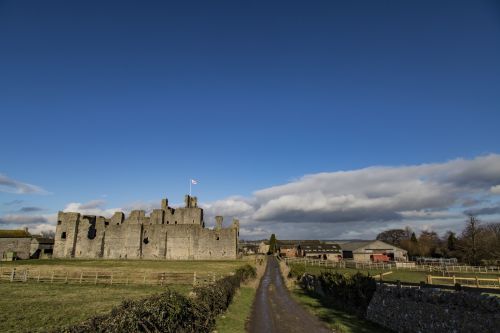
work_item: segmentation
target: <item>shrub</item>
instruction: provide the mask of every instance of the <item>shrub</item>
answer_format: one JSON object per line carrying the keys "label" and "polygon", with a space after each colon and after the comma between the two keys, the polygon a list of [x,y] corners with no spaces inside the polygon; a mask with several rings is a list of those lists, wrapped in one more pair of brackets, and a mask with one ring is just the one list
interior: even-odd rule
{"label": "shrub", "polygon": [[298,279],[304,275],[306,271],[305,266],[303,265],[298,264],[294,264],[289,266],[290,268],[288,275],[289,278],[294,278]]}
{"label": "shrub", "polygon": [[177,332],[181,333],[194,332],[212,332],[215,327],[215,320],[218,315],[227,309],[240,283],[257,275],[254,267],[246,265],[237,269],[234,275],[217,280],[214,284],[194,288],[194,297],[188,298],[176,292],[168,290],[163,293],[151,296],[141,300],[125,301],[106,315],[95,316],[82,323],[61,329],[56,332],[75,333],[106,332],[114,333],[125,332]]}
{"label": "shrub", "polygon": [[[335,305],[349,310],[361,316],[365,315],[369,304],[376,290],[376,282],[372,277],[359,273],[359,272],[351,276],[347,274],[342,274],[335,272],[324,272],[317,276],[312,277],[318,281],[321,287],[321,291],[325,296],[327,300]],[[311,285],[310,276],[308,280],[303,279],[304,283]]]}

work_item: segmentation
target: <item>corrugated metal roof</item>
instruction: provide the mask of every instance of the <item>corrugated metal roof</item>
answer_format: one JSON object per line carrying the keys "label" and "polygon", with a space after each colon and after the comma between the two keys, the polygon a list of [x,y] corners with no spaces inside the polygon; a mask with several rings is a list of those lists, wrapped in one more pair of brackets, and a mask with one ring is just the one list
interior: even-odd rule
{"label": "corrugated metal roof", "polygon": [[358,249],[374,242],[375,241],[357,241],[355,242],[350,242],[342,244],[341,245],[342,250],[351,251]]}
{"label": "corrugated metal roof", "polygon": [[367,241],[358,241],[341,244],[341,247],[343,251],[354,251],[361,248],[365,247],[371,244],[376,242],[379,243],[386,244],[388,249],[397,249],[402,250],[402,249],[398,247],[381,241],[375,240],[369,240]]}
{"label": "corrugated metal roof", "polygon": [[27,238],[31,237],[31,234],[25,230],[21,230],[0,230],[0,238]]}

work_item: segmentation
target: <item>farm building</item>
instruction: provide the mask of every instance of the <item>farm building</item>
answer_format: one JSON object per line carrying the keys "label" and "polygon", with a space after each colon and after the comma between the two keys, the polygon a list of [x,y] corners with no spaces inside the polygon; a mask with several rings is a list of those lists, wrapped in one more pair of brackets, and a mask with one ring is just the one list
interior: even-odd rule
{"label": "farm building", "polygon": [[4,260],[25,259],[45,257],[50,256],[52,252],[54,241],[53,239],[49,239],[36,235],[31,235],[28,231],[28,227],[20,230],[0,230],[0,259]]}
{"label": "farm building", "polygon": [[405,250],[378,240],[374,240],[372,241],[359,241],[349,242],[341,244],[342,254],[344,259],[351,259],[355,261],[364,262],[391,261],[407,261],[407,251]]}
{"label": "farm building", "polygon": [[306,257],[320,259],[338,261],[342,259],[342,253],[338,244],[328,243],[318,240],[279,240],[277,244],[280,256],[287,257]]}
{"label": "farm building", "polygon": [[311,258],[315,258],[319,259],[335,261],[342,261],[342,252],[340,246],[337,244],[331,244],[317,241],[319,242],[304,242],[299,245],[299,248],[303,256]]}

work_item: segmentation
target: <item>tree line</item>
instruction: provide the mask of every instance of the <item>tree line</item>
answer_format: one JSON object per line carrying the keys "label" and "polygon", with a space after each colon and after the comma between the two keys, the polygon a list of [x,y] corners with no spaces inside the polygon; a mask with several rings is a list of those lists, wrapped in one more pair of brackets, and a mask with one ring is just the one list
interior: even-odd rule
{"label": "tree line", "polygon": [[481,223],[477,217],[470,215],[467,220],[464,228],[461,233],[457,234],[451,231],[448,231],[440,237],[437,233],[431,230],[422,230],[418,236],[408,226],[404,229],[392,229],[384,231],[378,234],[376,239],[386,242],[407,250],[410,257],[415,256],[441,258],[456,258],[461,262],[471,265],[500,265],[500,223]]}

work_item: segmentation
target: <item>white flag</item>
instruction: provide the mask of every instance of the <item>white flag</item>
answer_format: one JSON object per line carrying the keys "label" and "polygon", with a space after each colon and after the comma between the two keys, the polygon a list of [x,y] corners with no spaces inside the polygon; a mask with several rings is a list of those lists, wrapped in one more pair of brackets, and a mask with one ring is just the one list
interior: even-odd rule
{"label": "white flag", "polygon": [[191,179],[191,184],[196,185],[198,184],[198,181],[194,179]]}

